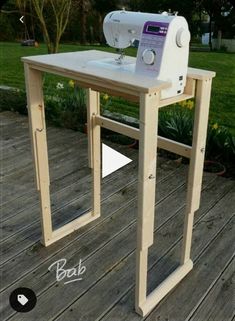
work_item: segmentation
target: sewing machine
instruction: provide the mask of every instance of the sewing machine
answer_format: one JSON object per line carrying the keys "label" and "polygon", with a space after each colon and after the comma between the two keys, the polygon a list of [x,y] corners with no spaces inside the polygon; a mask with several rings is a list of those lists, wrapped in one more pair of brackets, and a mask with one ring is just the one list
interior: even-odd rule
{"label": "sewing machine", "polygon": [[[184,17],[173,15],[169,15],[165,12],[162,14],[155,14],[136,12],[122,10],[120,11],[113,11],[106,15],[103,24],[104,35],[109,46],[120,49],[121,53],[117,59],[107,59],[92,61],[89,64],[99,67],[117,70],[121,72],[131,72],[158,79],[164,81],[171,82],[172,86],[168,89],[162,91],[161,98],[167,98],[182,94],[186,83],[186,78],[188,63],[189,47],[190,35],[187,22]],[[126,58],[122,50],[132,45],[135,40],[139,40],[136,64]]]}

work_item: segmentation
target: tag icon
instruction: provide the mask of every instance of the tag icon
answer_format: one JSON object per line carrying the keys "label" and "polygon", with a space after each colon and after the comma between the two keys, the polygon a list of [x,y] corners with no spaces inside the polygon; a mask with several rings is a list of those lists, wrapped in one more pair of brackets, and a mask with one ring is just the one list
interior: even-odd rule
{"label": "tag icon", "polygon": [[28,301],[29,301],[25,295],[21,294],[20,294],[18,295],[17,296],[17,300],[20,304],[24,306]]}
{"label": "tag icon", "polygon": [[10,294],[9,301],[10,305],[14,310],[18,312],[25,313],[31,311],[35,306],[37,302],[37,298],[36,295],[32,289],[21,287],[22,288],[17,288]]}

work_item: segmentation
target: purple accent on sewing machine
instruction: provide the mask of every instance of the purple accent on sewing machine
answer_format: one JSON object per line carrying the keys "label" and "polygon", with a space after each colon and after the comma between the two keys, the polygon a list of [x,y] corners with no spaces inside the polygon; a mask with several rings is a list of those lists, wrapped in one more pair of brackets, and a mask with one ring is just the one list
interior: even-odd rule
{"label": "purple accent on sewing machine", "polygon": [[169,23],[160,22],[148,21],[144,24],[143,33],[145,34],[149,34],[156,35],[164,37],[166,36],[169,24]]}

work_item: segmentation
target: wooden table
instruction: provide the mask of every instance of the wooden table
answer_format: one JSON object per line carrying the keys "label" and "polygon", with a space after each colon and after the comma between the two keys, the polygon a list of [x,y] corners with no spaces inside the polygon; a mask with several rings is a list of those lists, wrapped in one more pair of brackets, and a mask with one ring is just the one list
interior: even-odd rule
{"label": "wooden table", "polygon": [[[87,51],[28,57],[21,58],[24,63],[31,137],[35,168],[37,187],[40,195],[41,205],[42,243],[47,246],[99,217],[101,213],[100,208],[101,168],[100,164],[101,152],[100,128],[103,127],[139,140],[138,202],[136,264],[136,311],[143,316],[150,312],[161,299],[186,276],[193,266],[190,256],[194,213],[199,208],[203,168],[212,78],[216,76],[214,72],[188,68],[187,83],[183,94],[169,99],[161,100],[161,90],[169,87],[171,84],[127,72],[113,71],[87,64],[88,62],[105,58],[117,58],[116,54],[93,50]],[[89,165],[92,169],[93,182],[92,187],[92,207],[91,211],[55,230],[52,229],[52,225],[50,199],[48,158],[44,106],[42,87],[42,72],[55,74],[75,80],[79,85],[87,89],[88,139]],[[153,291],[147,295],[148,249],[153,243],[157,147],[179,154],[190,159],[183,240],[180,266]],[[161,137],[157,135],[158,119],[158,108],[195,97],[195,110],[192,147]],[[103,92],[113,95],[117,95],[133,101],[139,101],[139,129],[111,120],[100,115],[100,105],[99,92]],[[136,58],[126,57],[127,61],[135,63]]]}

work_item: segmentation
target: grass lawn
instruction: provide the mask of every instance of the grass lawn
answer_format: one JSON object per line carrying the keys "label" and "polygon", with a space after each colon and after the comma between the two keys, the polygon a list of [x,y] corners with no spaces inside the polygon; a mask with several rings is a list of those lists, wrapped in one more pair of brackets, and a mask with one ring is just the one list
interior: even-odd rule
{"label": "grass lawn", "polygon": [[[216,71],[216,78],[213,79],[213,84],[210,113],[210,121],[226,127],[235,135],[235,55],[227,53],[205,52],[190,52],[189,67],[199,68]],[[6,85],[23,89],[24,87],[24,82],[23,65],[20,60],[20,57],[25,56],[45,54],[47,53],[45,45],[41,45],[37,48],[29,47],[23,47],[16,43],[8,43],[0,42],[0,85]],[[64,44],[60,46],[60,52],[66,52],[93,49],[97,49],[106,51],[115,52],[112,48],[96,46],[81,46]],[[126,103],[114,97],[115,105],[112,109],[120,113],[124,110],[130,116],[136,116],[138,110],[131,104],[126,105]],[[46,77],[45,84],[54,83],[59,80],[55,76],[47,75]],[[135,48],[128,48],[126,54],[131,55],[135,55]]]}

